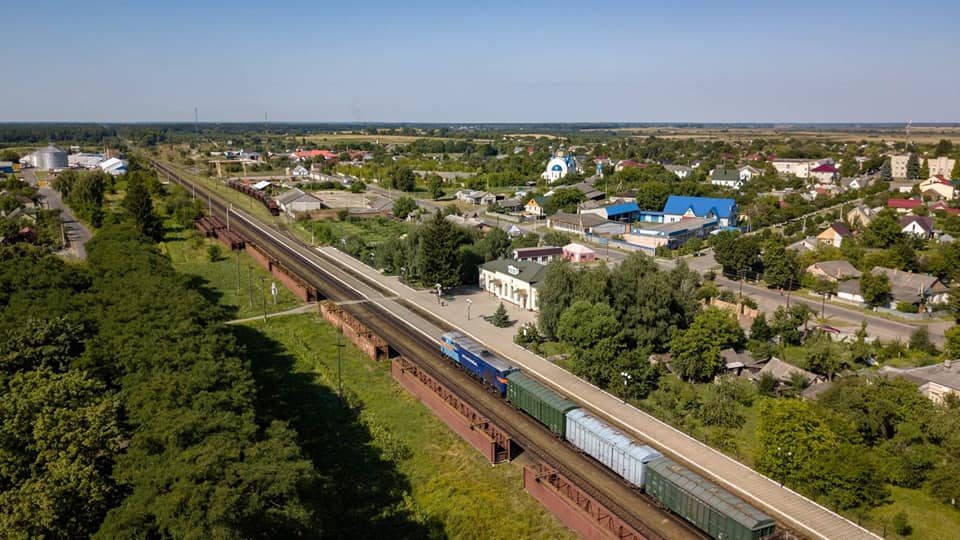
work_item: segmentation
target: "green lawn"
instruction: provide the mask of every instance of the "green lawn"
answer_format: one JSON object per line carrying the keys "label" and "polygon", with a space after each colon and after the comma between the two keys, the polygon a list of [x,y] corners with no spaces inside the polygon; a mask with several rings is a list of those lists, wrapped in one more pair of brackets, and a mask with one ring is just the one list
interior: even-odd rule
{"label": "green lawn", "polygon": [[[374,362],[344,339],[342,375],[347,401],[353,409],[359,409],[361,422],[367,426],[373,439],[371,443],[383,456],[390,457],[409,484],[409,492],[402,497],[411,513],[428,522],[440,523],[445,535],[452,538],[574,538],[573,534],[564,527],[537,502],[523,492],[521,481],[522,468],[517,464],[503,464],[493,467],[474,449],[461,439],[391,378],[389,362]],[[274,318],[266,325],[259,321],[244,325],[279,343],[294,360],[292,370],[295,374],[308,377],[318,385],[333,389],[337,388],[336,330],[317,315],[297,315]]]}
{"label": "green lawn", "polygon": [[[881,535],[886,525],[886,538],[907,538],[896,534],[892,525],[893,517],[900,512],[904,512],[913,531],[909,538],[917,540],[936,540],[957,538],[960,530],[960,511],[938,501],[922,490],[891,487],[891,503],[872,510],[862,523]],[[856,521],[857,516],[846,516]]]}
{"label": "green lawn", "polygon": [[[230,318],[243,318],[261,315],[265,311],[271,313],[287,310],[304,304],[245,252],[239,252],[239,275],[237,252],[231,252],[215,239],[206,239],[192,231],[172,229],[170,221],[161,249],[171,260],[178,271],[191,276],[198,281],[204,293],[216,303],[230,310]],[[207,250],[212,244],[221,247],[222,255],[218,261],[210,262]],[[270,283],[277,282],[278,298],[275,305],[270,292]]]}

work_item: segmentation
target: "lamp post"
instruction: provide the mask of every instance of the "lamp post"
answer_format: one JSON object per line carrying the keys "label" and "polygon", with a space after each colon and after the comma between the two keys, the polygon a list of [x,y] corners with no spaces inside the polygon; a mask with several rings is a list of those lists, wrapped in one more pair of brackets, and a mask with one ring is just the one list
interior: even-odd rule
{"label": "lamp post", "polygon": [[627,390],[628,384],[632,377],[629,373],[625,372],[621,372],[620,375],[623,381],[623,387],[624,385],[623,394],[623,403],[627,403]]}
{"label": "lamp post", "polygon": [[441,304],[442,286],[439,282],[435,286],[437,291],[438,305]]}
{"label": "lamp post", "polygon": [[469,321],[471,317],[470,313],[471,303],[472,305],[472,300],[468,298],[467,300],[466,298],[467,314],[467,320]]}

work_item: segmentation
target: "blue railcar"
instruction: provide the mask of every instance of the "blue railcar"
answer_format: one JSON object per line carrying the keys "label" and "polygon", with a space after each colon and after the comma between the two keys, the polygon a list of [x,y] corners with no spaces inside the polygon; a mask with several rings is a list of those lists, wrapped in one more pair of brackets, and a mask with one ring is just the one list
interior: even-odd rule
{"label": "blue railcar", "polygon": [[508,382],[505,376],[519,369],[502,358],[486,349],[483,345],[468,337],[458,332],[450,332],[443,335],[441,339],[441,351],[475,377],[479,379],[489,386],[496,389],[501,395],[505,395]]}

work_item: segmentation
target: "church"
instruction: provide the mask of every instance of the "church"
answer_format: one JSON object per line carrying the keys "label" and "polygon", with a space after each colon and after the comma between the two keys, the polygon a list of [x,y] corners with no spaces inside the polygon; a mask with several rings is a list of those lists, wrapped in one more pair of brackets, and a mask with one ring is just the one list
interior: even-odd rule
{"label": "church", "polygon": [[541,177],[551,183],[565,177],[569,172],[579,172],[579,164],[574,156],[561,150],[557,151],[547,164],[546,171],[542,173]]}

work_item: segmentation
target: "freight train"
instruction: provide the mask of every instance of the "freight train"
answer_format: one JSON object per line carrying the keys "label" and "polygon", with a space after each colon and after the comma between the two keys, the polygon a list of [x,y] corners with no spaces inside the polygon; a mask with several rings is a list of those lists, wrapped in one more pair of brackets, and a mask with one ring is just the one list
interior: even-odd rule
{"label": "freight train", "polygon": [[713,538],[725,540],[759,540],[775,533],[775,523],[772,518],[693,471],[660,454],[656,449],[639,443],[574,403],[522,373],[520,369],[474,340],[455,331],[442,335],[441,352],[467,372],[552,431],[555,435],[596,460],[676,514],[682,517]]}
{"label": "freight train", "polygon": [[280,208],[276,201],[263,192],[252,187],[243,182],[235,180],[231,180],[226,183],[230,188],[245,194],[261,202],[273,216],[279,216]]}

